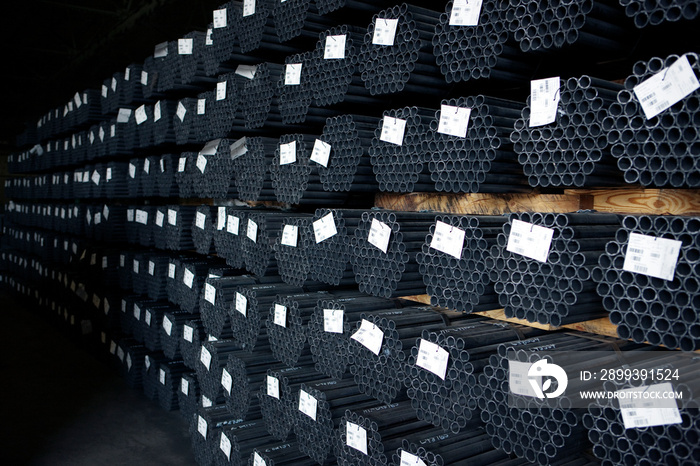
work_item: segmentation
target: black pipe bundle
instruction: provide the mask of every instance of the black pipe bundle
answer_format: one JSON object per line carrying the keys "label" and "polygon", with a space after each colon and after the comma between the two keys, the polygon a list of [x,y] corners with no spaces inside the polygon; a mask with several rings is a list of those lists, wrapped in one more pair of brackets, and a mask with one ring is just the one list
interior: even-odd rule
{"label": "black pipe bundle", "polygon": [[346,349],[347,342],[354,330],[355,323],[360,320],[363,313],[397,308],[400,304],[398,300],[392,300],[367,296],[359,293],[355,296],[333,297],[319,300],[306,326],[306,335],[314,363],[315,370],[319,373],[331,378],[342,379],[347,372],[347,368],[350,363],[350,356]]}
{"label": "black pipe bundle", "polygon": [[97,207],[94,223],[95,225],[95,239],[108,242],[126,242],[126,233],[124,225],[124,220],[126,217],[126,209],[124,206],[114,205],[110,206],[106,204]]}
{"label": "black pipe bundle", "polygon": [[280,363],[271,363],[273,356],[269,350],[263,351],[257,349],[253,354],[247,351],[238,351],[228,354],[228,358],[221,372],[220,383],[223,389],[223,395],[229,412],[237,418],[249,420],[261,418],[261,409],[258,394],[262,385],[267,383],[266,378],[268,369],[277,370],[283,367]]}
{"label": "black pipe bundle", "polygon": [[144,205],[135,209],[134,214],[134,220],[137,228],[138,242],[141,246],[148,247],[152,247],[154,243],[153,240],[153,227],[155,219],[155,206],[148,206]]}
{"label": "black pipe bundle", "polygon": [[175,135],[175,140],[176,144],[181,145],[198,142],[205,142],[203,141],[197,141],[195,136],[194,125],[196,114],[198,98],[187,97],[178,101],[176,108],[175,113],[172,117],[172,125]]}
{"label": "black pipe bundle", "polygon": [[160,339],[163,352],[167,358],[173,360],[182,358],[182,353],[180,349],[180,341],[183,337],[183,326],[185,322],[199,316],[178,309],[164,312],[160,329]]}
{"label": "black pipe bundle", "polygon": [[[133,117],[133,127],[135,130],[135,134],[134,149],[139,148],[144,149],[154,145],[154,129],[155,105],[144,104],[134,110]],[[131,120],[128,125],[132,125]]]}
{"label": "black pipe bundle", "polygon": [[189,250],[194,248],[192,228],[196,215],[197,211],[195,206],[179,205],[168,205],[166,213],[163,220],[165,230],[166,248],[177,251],[184,250]]}
{"label": "black pipe bundle", "polygon": [[523,105],[516,102],[480,95],[463,98],[443,100],[441,106],[430,123],[429,139],[427,143],[428,165],[432,180],[435,184],[435,190],[447,192],[519,192],[528,189],[517,161],[509,135]]}
{"label": "black pipe bundle", "polygon": [[618,93],[617,103],[610,106],[609,115],[603,122],[603,128],[609,131],[608,138],[613,156],[617,158],[617,165],[624,173],[626,183],[640,183],[645,186],[665,187],[700,187],[697,162],[700,151],[700,132],[697,128],[700,123],[700,91],[696,90],[682,100],[652,118],[647,118],[634,91],[635,87],[653,76],[665,73],[669,66],[682,64],[679,60],[686,58],[697,78],[700,67],[697,54],[690,53],[680,57],[676,55],[669,55],[666,59],[657,57],[635,63],[632,74],[626,78],[623,90]]}
{"label": "black pipe bundle", "polygon": [[245,466],[248,462],[248,458],[253,455],[256,448],[261,448],[266,449],[275,442],[267,433],[265,429],[265,423],[260,419],[245,421],[239,420],[235,423],[220,430],[216,443],[212,445],[214,450],[213,455],[214,464],[220,466]]}
{"label": "black pipe bundle", "polygon": [[521,118],[516,121],[511,137],[515,151],[531,186],[573,186],[577,187],[602,186],[612,186],[624,184],[621,174],[617,169],[615,160],[612,156],[603,125],[609,107],[616,99],[618,91],[622,89],[621,85],[584,75],[579,78],[570,78],[561,82],[560,97],[556,122],[545,126],[529,127],[530,103],[523,109]]}
{"label": "black pipe bundle", "polygon": [[229,426],[238,424],[242,421],[234,418],[228,411],[225,406],[209,406],[211,407],[198,408],[188,421],[190,438],[195,459],[199,465],[211,465],[219,450],[221,432]]}
{"label": "black pipe bundle", "polygon": [[203,49],[206,47],[207,33],[200,31],[191,31],[178,40],[178,52],[175,58],[176,65],[179,69],[179,75],[181,87],[202,85],[211,81],[211,78],[206,78],[206,74],[203,59]]}
{"label": "black pipe bundle", "polygon": [[[121,114],[117,118],[110,120],[109,129],[105,137],[106,139],[106,152],[111,155],[124,155],[131,154],[133,147],[133,143],[130,143],[131,147],[127,147],[127,140],[128,116],[122,122]],[[120,109],[120,113],[124,111],[132,112],[128,109]]]}
{"label": "black pipe bundle", "polygon": [[478,386],[478,377],[490,356],[496,353],[496,344],[530,338],[543,334],[541,330],[514,324],[503,323],[484,318],[472,318],[462,322],[458,325],[440,330],[424,330],[411,349],[407,362],[404,377],[407,393],[418,419],[422,420],[453,434],[472,429],[480,423],[477,402],[479,393]]}
{"label": "black pipe bundle", "polygon": [[405,192],[422,191],[435,191],[428,170],[428,159],[425,149],[427,145],[430,123],[436,112],[427,109],[415,107],[404,108],[385,111],[379,126],[375,128],[369,151],[374,172],[381,191]]}
{"label": "black pipe bundle", "polygon": [[633,0],[619,0],[619,4],[625,8],[625,13],[628,17],[632,18],[636,27],[641,29],[647,26],[656,26],[665,22],[675,22],[683,20],[691,20],[697,18],[700,11],[700,4],[697,0],[685,1],[681,2],[675,1],[669,1],[653,0],[649,1]]}
{"label": "black pipe bundle", "polygon": [[235,18],[235,5],[233,1],[229,1],[213,11],[213,22],[208,25],[207,34],[205,41],[205,46],[202,51],[202,55],[205,71],[208,77],[222,73],[221,64],[229,60],[236,47]]}
{"label": "black pipe bundle", "polygon": [[311,243],[313,234],[312,227],[312,215],[307,216],[297,215],[283,220],[282,228],[274,242],[273,247],[278,268],[278,273],[280,277],[285,283],[296,286],[303,286],[307,280],[310,273],[310,269],[309,252],[308,247]]}
{"label": "black pipe bundle", "polygon": [[144,355],[144,360],[142,368],[142,387],[144,395],[150,400],[157,401],[158,397],[158,390],[159,366],[169,360],[162,355],[163,354],[155,353]]}
{"label": "black pipe bundle", "polygon": [[240,351],[241,345],[233,340],[228,339],[226,340],[217,340],[202,342],[200,349],[198,362],[195,368],[200,386],[201,393],[209,399],[214,400],[218,399],[222,392],[222,373],[227,363],[228,357],[232,353]]}
{"label": "black pipe bundle", "polygon": [[266,62],[256,66],[253,72],[253,77],[246,82],[240,95],[240,104],[245,122],[245,128],[249,129],[262,128],[267,123],[280,125],[281,119],[275,98],[276,94],[276,88],[281,76],[284,72],[284,67],[278,64]]}
{"label": "black pipe bundle", "polygon": [[409,403],[403,402],[384,406],[361,409],[352,407],[346,410],[339,424],[337,433],[339,446],[338,465],[342,466],[361,465],[388,465],[394,451],[401,447],[403,440],[433,430],[430,425],[422,421],[415,419],[415,415]]}
{"label": "black pipe bundle", "polygon": [[369,158],[364,156],[368,150],[375,130],[379,125],[379,118],[356,115],[342,115],[334,117],[329,117],[326,121],[322,135],[315,141],[311,156],[311,160],[319,165],[318,170],[322,186],[325,191],[352,192],[374,192],[378,190],[377,184]]}
{"label": "black pipe bundle", "polygon": [[240,234],[246,236],[242,240],[242,247],[246,269],[258,276],[274,275],[279,273],[278,264],[274,248],[278,237],[282,234],[284,225],[294,218],[306,218],[306,214],[295,214],[273,211],[251,211],[246,215],[247,221],[245,225],[240,224]]}
{"label": "black pipe bundle", "polygon": [[[498,355],[493,355],[479,378],[482,393],[479,399],[479,406],[482,410],[481,417],[494,446],[506,452],[539,464],[553,464],[590,447],[585,439],[587,432],[581,421],[582,410],[572,407],[576,395],[590,387],[595,387],[601,382],[586,380],[580,377],[579,369],[595,371],[601,368],[621,365],[620,356],[627,350],[643,349],[641,345],[606,337],[581,334],[546,334],[535,339],[498,344]],[[565,368],[568,378],[566,393],[556,398],[537,398],[526,382],[528,366],[539,360],[546,360]],[[521,369],[516,363],[527,364]]]}
{"label": "black pipe bundle", "polygon": [[175,179],[175,174],[178,162],[178,157],[172,154],[165,154],[160,156],[155,171],[157,190],[157,195],[160,197],[176,197],[178,193],[178,188]]}
{"label": "black pipe bundle", "polygon": [[266,377],[261,385],[257,394],[261,411],[261,416],[265,423],[268,432],[274,439],[285,441],[294,427],[294,412],[297,408],[296,404],[298,391],[302,383],[310,383],[318,379],[319,375],[313,368],[297,366],[274,370],[268,369],[266,373]]}
{"label": "black pipe bundle", "polygon": [[303,246],[309,251],[310,275],[312,280],[336,286],[342,283],[348,283],[354,281],[354,275],[350,266],[352,254],[350,242],[360,221],[360,217],[364,212],[360,210],[341,210],[321,208],[316,210],[312,223],[314,235],[313,240]]}
{"label": "black pipe bundle", "polygon": [[467,313],[491,310],[499,307],[497,294],[487,272],[487,260],[506,219],[501,216],[461,216],[439,215],[435,218],[436,224],[431,226],[421,250],[416,257],[417,263],[433,305]]}
{"label": "black pipe bundle", "polygon": [[157,187],[156,184],[156,177],[157,165],[160,159],[156,156],[148,156],[143,159],[143,163],[141,166],[142,172],[138,178],[138,181],[140,185],[140,191],[143,197],[151,197],[155,196]]}
{"label": "black pipe bundle", "polygon": [[317,463],[306,456],[298,450],[298,446],[296,442],[276,442],[265,446],[258,447],[254,451],[248,458],[248,466],[264,465],[275,466],[289,465],[300,466],[313,466]]}
{"label": "black pipe bundle", "polygon": [[[700,282],[696,265],[700,256],[700,219],[695,217],[655,216],[625,216],[621,227],[613,239],[607,244],[605,254],[600,255],[598,267],[593,270],[592,277],[597,284],[597,292],[603,299],[603,307],[610,312],[610,321],[617,325],[618,335],[622,338],[630,338],[637,342],[644,342],[692,352],[700,348],[700,326],[698,322],[696,295]],[[680,241],[676,264],[664,278],[659,278],[660,267],[641,260],[651,251],[645,250],[656,246],[642,243],[631,243],[633,236],[646,235],[650,241],[663,240]],[[668,256],[672,264],[674,258],[669,250],[661,248],[650,253],[663,257]]]}
{"label": "black pipe bundle", "polygon": [[188,367],[193,370],[198,366],[201,353],[201,345],[206,339],[206,334],[202,323],[200,317],[196,317],[192,319],[188,319],[183,325],[182,332],[182,339],[180,342],[180,350],[183,356],[183,360]]}
{"label": "black pipe bundle", "polygon": [[352,266],[360,291],[376,296],[389,298],[399,296],[424,294],[426,289],[415,258],[421,250],[425,236],[434,220],[433,214],[374,210],[364,212],[350,242]]}
{"label": "black pipe bundle", "polygon": [[158,395],[158,402],[161,408],[167,411],[171,411],[179,409],[179,398],[178,393],[181,388],[181,376],[190,370],[180,361],[172,361],[166,360],[158,366],[158,383],[157,387]]}
{"label": "black pipe bundle", "polygon": [[539,2],[535,0],[522,1],[510,0],[509,8],[506,13],[506,20],[510,29],[523,52],[540,52],[552,49],[559,49],[568,45],[575,45],[604,52],[624,50],[630,35],[630,25],[617,1],[594,0],[582,2],[573,0]]}
{"label": "black pipe bundle", "polygon": [[[498,245],[491,248],[491,258],[487,260],[490,275],[507,317],[514,317],[556,326],[593,319],[606,316],[599,296],[595,292],[595,284],[591,278],[591,274],[608,241],[613,239],[622,219],[617,214],[581,213],[557,214],[521,213],[510,215],[508,223],[504,224],[502,233],[498,235]],[[547,249],[546,235],[551,231],[551,243]],[[536,259],[522,254],[535,255]],[[506,250],[509,244],[512,251]]]}
{"label": "black pipe bundle", "polygon": [[142,278],[146,284],[148,296],[154,300],[163,300],[167,299],[166,284],[165,278],[168,272],[170,260],[170,256],[159,253],[154,253],[144,258],[145,264],[145,278]]}
{"label": "black pipe bundle", "polygon": [[178,102],[174,100],[160,100],[154,104],[154,113],[152,126],[153,136],[153,145],[174,144],[176,141],[176,135],[174,127],[173,120],[178,110]]}
{"label": "black pipe bundle", "polygon": [[[128,164],[125,162],[118,162],[112,161],[107,164],[104,183],[105,183],[104,190],[106,198],[120,198],[129,197],[128,168]],[[67,189],[64,194],[72,194]]]}
{"label": "black pipe bundle", "polygon": [[128,387],[137,389],[143,387],[142,370],[142,366],[144,358],[148,351],[142,344],[131,338],[123,338],[119,340],[117,351],[117,355],[121,363],[121,373]]}
{"label": "black pipe bundle", "polygon": [[[313,61],[313,51],[286,56],[284,72],[280,75],[277,87],[277,105],[283,124],[303,123],[309,111],[315,114],[321,109],[309,110],[313,96],[312,88],[314,84],[311,80]],[[297,5],[306,1],[300,2],[280,3],[279,6],[290,5]]]}
{"label": "black pipe bundle", "polygon": [[339,452],[339,444],[336,437],[342,416],[347,408],[358,409],[377,407],[379,403],[361,394],[354,383],[350,380],[319,379],[315,382],[309,383],[302,383],[297,393],[294,394],[293,407],[294,430],[300,450],[321,465],[331,463]]}
{"label": "black pipe bundle", "polygon": [[317,37],[318,33],[334,25],[332,20],[320,15],[317,8],[313,8],[313,12],[309,12],[312,2],[311,0],[297,0],[290,2],[274,2],[272,8],[272,13],[274,24],[274,30],[280,42],[286,42],[300,36],[305,37]]}
{"label": "black pipe bundle", "polygon": [[270,170],[279,141],[279,139],[263,137],[245,137],[232,144],[233,171],[235,175],[233,180],[239,199],[246,201],[272,201],[276,200],[271,178]]}
{"label": "black pipe bundle", "polygon": [[428,88],[445,87],[445,80],[440,77],[435,57],[428,49],[431,43],[432,37],[439,20],[440,13],[435,11],[410,4],[404,3],[381,11],[374,15],[366,33],[359,53],[358,62],[361,78],[371,95],[382,94],[392,94],[404,91],[424,94]]}
{"label": "black pipe bundle", "polygon": [[221,231],[216,242],[216,247],[218,256],[224,258],[229,266],[238,269],[244,268],[245,260],[243,245],[245,239],[247,224],[247,211],[242,209],[236,208],[228,205],[225,209],[226,218],[225,227]]}
{"label": "black pipe bundle", "polygon": [[232,181],[234,174],[233,169],[233,165],[230,152],[230,140],[223,138],[211,141],[199,152],[195,158],[195,169],[190,172],[194,176],[193,185],[194,192],[200,197],[205,198],[235,198],[236,196],[234,183]]}
{"label": "black pipe bundle", "polygon": [[[173,262],[175,266],[174,288],[168,290],[169,294],[168,299],[172,302],[179,305],[182,309],[192,312],[198,310],[199,298],[199,294],[202,290],[203,284],[208,275],[208,272],[211,262],[205,258],[192,258],[194,259],[179,258],[175,258]],[[169,278],[173,269],[169,267]]]}
{"label": "black pipe bundle", "polygon": [[250,284],[256,283],[254,278],[247,276],[234,276],[214,277],[210,275],[206,280],[200,300],[200,311],[202,322],[207,333],[217,338],[221,338],[222,333],[226,327],[230,328],[229,315],[228,311],[234,299],[236,290],[239,285]]}
{"label": "black pipe bundle", "polygon": [[212,210],[209,205],[202,205],[197,206],[191,229],[193,243],[198,254],[207,255],[214,252],[213,245],[213,237],[214,231],[213,227]]}
{"label": "black pipe bundle", "polygon": [[189,421],[193,416],[197,410],[200,398],[199,386],[195,372],[187,372],[182,374],[180,382],[180,387],[178,391],[178,404],[180,411],[180,413],[184,420]]}
{"label": "black pipe bundle", "polygon": [[101,98],[100,103],[102,115],[106,115],[114,113],[118,108],[124,106],[126,103],[122,89],[124,81],[124,73],[117,72],[112,75],[112,77],[104,80],[101,91]]}
{"label": "black pipe bundle", "polygon": [[[129,160],[128,169],[128,175],[126,179],[129,197],[138,197],[142,196],[140,179],[143,175],[143,159],[137,158],[133,158]],[[75,195],[80,193],[78,190]],[[76,187],[74,186],[74,192]]]}
{"label": "black pipe bundle", "polygon": [[243,90],[248,79],[234,72],[219,75],[216,88],[212,93],[206,93],[206,101],[203,108],[206,119],[205,120],[212,137],[217,138],[224,138],[232,131],[239,112]]}
{"label": "black pipe bundle", "polygon": [[139,103],[143,101],[143,97],[141,81],[142,65],[137,63],[132,63],[125,68],[124,79],[122,85],[122,90],[124,102],[126,105]]}
{"label": "black pipe bundle", "polygon": [[210,124],[210,112],[213,102],[216,97],[215,91],[208,91],[197,95],[197,97],[194,109],[192,128],[193,128],[193,137],[195,141],[202,142],[211,140],[214,136],[213,128]]}
{"label": "black pipe bundle", "polygon": [[319,300],[330,296],[327,291],[285,295],[277,295],[270,308],[265,323],[268,339],[272,353],[276,359],[290,367],[303,364],[301,360],[308,360],[310,355],[307,344],[306,328],[309,320],[314,311]]}
{"label": "black pipe bundle", "polygon": [[174,164],[176,169],[174,176],[175,176],[175,181],[178,188],[178,194],[180,198],[186,198],[193,197],[194,193],[194,181],[197,169],[195,165],[198,154],[197,152],[182,152],[179,156]]}
{"label": "black pipe bundle", "polygon": [[172,40],[155,45],[153,58],[158,68],[157,90],[162,93],[175,90],[177,89],[180,79],[180,71],[179,64],[177,60],[178,50],[178,40]]}

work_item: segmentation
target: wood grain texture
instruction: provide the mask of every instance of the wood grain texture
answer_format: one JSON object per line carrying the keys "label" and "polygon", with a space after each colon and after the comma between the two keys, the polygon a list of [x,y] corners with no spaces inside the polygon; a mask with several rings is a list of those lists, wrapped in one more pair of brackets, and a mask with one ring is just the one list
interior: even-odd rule
{"label": "wood grain texture", "polygon": [[690,189],[621,189],[607,189],[591,190],[575,189],[565,190],[565,194],[592,198],[592,204],[589,208],[603,212],[660,215],[700,215],[700,190]]}

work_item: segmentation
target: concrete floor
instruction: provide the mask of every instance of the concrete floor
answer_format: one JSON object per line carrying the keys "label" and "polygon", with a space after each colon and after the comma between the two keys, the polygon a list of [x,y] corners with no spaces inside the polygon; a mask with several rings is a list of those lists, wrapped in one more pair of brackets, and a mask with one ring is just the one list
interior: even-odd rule
{"label": "concrete floor", "polygon": [[128,388],[116,372],[72,341],[49,321],[35,311],[25,310],[19,302],[0,292],[0,429],[0,459],[6,465],[166,465],[195,465],[186,425],[178,412],[166,412],[149,400],[139,391]]}

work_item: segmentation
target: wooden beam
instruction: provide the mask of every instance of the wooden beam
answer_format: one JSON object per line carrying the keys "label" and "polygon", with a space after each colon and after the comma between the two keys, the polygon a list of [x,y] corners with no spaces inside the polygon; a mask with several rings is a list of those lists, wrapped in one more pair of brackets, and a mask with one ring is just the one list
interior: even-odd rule
{"label": "wooden beam", "polygon": [[700,215],[700,190],[694,189],[645,189],[615,188],[613,189],[599,189],[595,190],[577,189],[571,189],[565,190],[565,194],[570,195],[588,196],[592,204],[589,208],[604,212],[631,214],[668,215]]}

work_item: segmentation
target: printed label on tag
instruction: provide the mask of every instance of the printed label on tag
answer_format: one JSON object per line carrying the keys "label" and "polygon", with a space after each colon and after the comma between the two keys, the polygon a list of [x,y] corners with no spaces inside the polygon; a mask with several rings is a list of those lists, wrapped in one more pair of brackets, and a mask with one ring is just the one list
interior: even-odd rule
{"label": "printed label on tag", "polygon": [[700,87],[699,83],[691,66],[688,61],[687,56],[683,55],[670,66],[662,70],[650,78],[634,87],[633,91],[641,105],[647,119],[654,117],[689,95]]}
{"label": "printed label on tag", "polygon": [[148,212],[143,210],[137,209],[135,213],[135,221],[144,225],[148,225]]}
{"label": "printed label on tag", "polygon": [[247,315],[247,299],[245,296],[238,292],[236,292],[235,299],[235,306],[236,310],[245,316]]}
{"label": "printed label on tag", "polygon": [[247,137],[243,137],[235,141],[232,145],[231,143],[230,149],[231,159],[234,160],[239,157],[247,153]]}
{"label": "printed label on tag", "polygon": [[145,159],[144,162],[143,169],[146,174],[150,174],[150,161],[149,159]]}
{"label": "printed label on tag", "polygon": [[385,116],[384,115],[380,140],[386,142],[402,146],[406,123],[406,120]]}
{"label": "printed label on tag", "polygon": [[376,247],[386,254],[388,245],[391,235],[391,228],[384,223],[376,219],[372,219],[370,230],[367,238],[368,242]]}
{"label": "printed label on tag", "polygon": [[422,461],[419,457],[408,452],[404,450],[401,450],[400,461],[400,466],[426,466],[426,463]]}
{"label": "printed label on tag", "polygon": [[449,353],[438,345],[421,338],[419,346],[419,353],[416,361],[416,365],[425,369],[435,374],[443,380],[445,379]]}
{"label": "printed label on tag", "polygon": [[99,185],[101,176],[100,176],[99,172],[95,171],[94,171],[92,176],[91,178],[92,182],[96,185]]}
{"label": "printed label on tag", "polygon": [[183,377],[182,379],[181,377],[181,392],[187,396],[189,395],[189,381]]}
{"label": "printed label on tag", "polygon": [[155,222],[158,227],[163,227],[164,220],[165,216],[163,212],[159,210],[158,210],[156,214],[156,222]]}
{"label": "printed label on tag", "polygon": [[173,325],[169,318],[166,316],[164,316],[162,324],[162,326],[168,336],[171,336],[172,329],[172,325]]}
{"label": "printed label on tag", "polygon": [[206,46],[210,46],[213,45],[212,35],[213,29],[214,28],[208,28],[206,33],[205,44]]}
{"label": "printed label on tag", "polygon": [[298,237],[298,227],[294,225],[284,225],[283,231],[282,233],[281,244],[287,246],[293,247],[297,247]]}
{"label": "printed label on tag", "polygon": [[331,35],[326,37],[324,51],[324,59],[345,59],[346,35]]}
{"label": "printed label on tag", "polygon": [[367,455],[367,437],[366,430],[359,425],[353,423],[349,421],[346,421],[346,445],[347,445]]}
{"label": "printed label on tag", "polygon": [[284,165],[289,164],[296,162],[296,141],[292,141],[292,142],[284,144],[280,144],[280,165]]}
{"label": "printed label on tag", "polygon": [[329,213],[320,219],[313,222],[313,226],[315,238],[315,241],[317,244],[337,234],[337,230],[335,224],[334,218],[332,213]]}
{"label": "printed label on tag", "polygon": [[211,354],[206,347],[202,345],[201,347],[200,356],[200,360],[202,363],[206,368],[208,371],[210,368],[211,360],[212,356]]}
{"label": "printed label on tag", "polygon": [[191,55],[193,52],[193,38],[179,38],[178,41],[178,53],[181,55]]}
{"label": "printed label on tag", "polygon": [[483,0],[454,0],[449,22],[449,25],[454,26],[477,26],[478,24]]}
{"label": "printed label on tag", "polygon": [[180,121],[183,122],[186,114],[187,112],[186,108],[183,104],[182,102],[179,102],[177,107],[176,114]]}
{"label": "printed label on tag", "polygon": [[183,328],[183,339],[191,343],[193,342],[193,329],[192,327],[188,325],[184,325]]}
{"label": "printed label on tag", "polygon": [[141,309],[139,305],[135,304],[134,303],[133,311],[133,315],[136,320],[140,320],[141,313]]}
{"label": "printed label on tag", "polygon": [[267,395],[274,398],[278,399],[280,398],[279,391],[279,380],[275,377],[267,375],[266,379],[267,391]]}
{"label": "printed label on tag", "polygon": [[547,262],[554,230],[549,228],[539,226],[526,222],[515,219],[512,223],[506,250],[542,262]]}
{"label": "printed label on tag", "polygon": [[221,383],[223,387],[230,396],[231,394],[232,382],[232,378],[230,374],[225,367],[222,371]]}
{"label": "printed label on tag", "polygon": [[509,360],[509,375],[509,391],[513,394],[531,397],[537,397],[537,394],[528,380],[532,380],[537,384],[541,383],[541,377],[534,377],[530,379],[528,375],[532,363]]}
{"label": "printed label on tag", "polygon": [[362,319],[361,326],[350,338],[357,341],[376,355],[379,354],[383,341],[384,334],[381,329],[371,322],[365,319]]}
{"label": "printed label on tag", "polygon": [[231,447],[231,443],[227,436],[222,432],[221,435],[219,447],[220,449],[225,455],[230,462]]}
{"label": "printed label on tag", "polygon": [[285,306],[278,304],[274,304],[274,317],[273,322],[277,325],[282,327],[286,327],[287,312],[287,308]]}
{"label": "printed label on tag", "polygon": [[177,222],[177,211],[172,209],[168,209],[168,223],[171,225],[175,226]]}
{"label": "printed label on tag", "polygon": [[135,112],[135,120],[137,125],[140,125],[146,121],[148,117],[147,116],[145,105],[141,105],[143,106],[138,107],[136,111]]}
{"label": "printed label on tag", "polygon": [[198,427],[198,431],[202,436],[202,437],[206,439],[207,431],[208,426],[206,421],[200,416],[202,415],[198,415],[198,424],[197,429]]}
{"label": "printed label on tag", "polygon": [[397,27],[398,23],[398,19],[378,18],[375,21],[372,45],[393,46],[394,44]]}
{"label": "printed label on tag", "polygon": [[198,115],[202,115],[205,114],[206,108],[206,99],[198,99],[197,104],[197,113]]}
{"label": "printed label on tag", "polygon": [[224,100],[226,97],[226,89],[227,83],[228,82],[224,81],[223,82],[219,82],[217,83],[216,92],[216,99],[217,101]]}
{"label": "printed label on tag", "polygon": [[197,212],[196,214],[195,223],[196,227],[200,229],[204,229],[205,227],[206,220],[206,216],[205,214],[201,212]]}
{"label": "printed label on tag", "polygon": [[168,277],[172,279],[176,278],[175,277],[176,267],[174,263],[170,263],[168,269]]}
{"label": "printed label on tag", "polygon": [[159,101],[155,104],[154,109],[154,122],[156,122],[160,120],[162,115],[161,114],[161,101]]}
{"label": "printed label on tag", "polygon": [[223,229],[226,225],[226,208],[220,205],[217,209],[217,223],[216,228],[218,231],[223,230]]}
{"label": "printed label on tag", "polygon": [[149,261],[149,266],[148,271],[151,276],[153,276],[155,271],[155,264],[153,261]]}
{"label": "printed label on tag", "polygon": [[147,325],[147,326],[151,326],[152,316],[151,312],[147,310],[145,313],[145,321]]}
{"label": "printed label on tag", "polygon": [[149,355],[146,355],[144,358],[144,364],[148,372],[149,368],[150,370],[151,363],[151,359]]}
{"label": "printed label on tag", "polygon": [[285,67],[285,85],[300,85],[301,75],[303,64],[301,63],[296,63],[292,64],[287,64]]}
{"label": "printed label on tag", "polygon": [[199,154],[197,158],[196,163],[196,165],[199,170],[202,174],[204,173],[207,165],[207,158],[203,155]]}
{"label": "printed label on tag", "polygon": [[254,242],[257,242],[257,239],[258,225],[251,219],[248,220],[246,236]]}
{"label": "printed label on tag", "polygon": [[223,9],[213,10],[213,29],[223,28],[227,26],[227,9]]}
{"label": "printed label on tag", "polygon": [[310,160],[315,162],[323,166],[323,167],[327,167],[328,165],[331,149],[331,145],[319,139],[316,139],[313,148],[312,154]]}
{"label": "printed label on tag", "polygon": [[317,412],[317,399],[312,396],[302,389],[300,389],[299,396],[299,401],[298,410],[305,414],[311,418],[316,422]]}
{"label": "printed label on tag", "polygon": [[242,17],[252,16],[255,12],[255,4],[256,0],[243,0],[243,8]]}
{"label": "printed label on tag", "polygon": [[178,167],[178,172],[180,173],[185,171],[186,161],[187,160],[186,157],[181,157],[179,158]]}
{"label": "printed label on tag", "polygon": [[186,269],[185,270],[183,276],[183,282],[188,288],[192,288],[193,284],[194,275],[190,270]]}
{"label": "printed label on tag", "polygon": [[128,169],[130,178],[135,178],[136,172],[136,168],[134,164],[132,163],[130,163]]}
{"label": "printed label on tag", "polygon": [[205,291],[204,296],[206,301],[207,301],[213,305],[215,305],[216,290],[211,284],[207,283],[205,283]]}
{"label": "printed label on tag", "polygon": [[165,385],[165,377],[166,375],[164,370],[162,369],[160,369],[159,372],[159,380],[162,385]]}
{"label": "printed label on tag", "polygon": [[560,96],[560,77],[555,77],[536,80],[531,81],[530,121],[528,126],[533,127],[540,126],[555,122]]}
{"label": "printed label on tag", "polygon": [[465,235],[465,231],[459,228],[440,221],[437,221],[430,247],[450,255],[457,259],[461,259],[463,248]]}
{"label": "printed label on tag", "polygon": [[239,233],[240,218],[236,216],[231,215],[227,215],[227,222],[226,226],[227,232],[236,235],[240,234]]}
{"label": "printed label on tag", "polygon": [[344,311],[340,309],[324,309],[324,331],[330,333],[343,333],[343,325]]}
{"label": "printed label on tag", "polygon": [[464,138],[466,137],[471,112],[471,108],[460,107],[445,105],[441,105],[440,119],[437,132],[443,134]]}
{"label": "printed label on tag", "polygon": [[258,452],[254,452],[253,465],[254,466],[267,466],[266,462],[264,460],[259,454]]}
{"label": "printed label on tag", "polygon": [[682,242],[675,240],[644,235],[636,233],[631,233],[629,237],[625,258],[623,265],[623,270],[654,277],[669,281],[673,280]]}
{"label": "printed label on tag", "polygon": [[202,396],[202,407],[210,407],[214,404],[213,403],[210,399],[203,395]]}
{"label": "printed label on tag", "polygon": [[142,70],[140,82],[144,86],[148,85],[148,72]]}
{"label": "printed label on tag", "polygon": [[138,260],[133,260],[133,272],[137,274],[139,273],[140,264]]}
{"label": "printed label on tag", "polygon": [[682,419],[673,395],[674,389],[671,383],[667,382],[648,386],[635,387],[616,391],[620,405],[620,409],[625,429],[676,424],[682,423]]}

